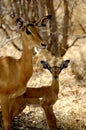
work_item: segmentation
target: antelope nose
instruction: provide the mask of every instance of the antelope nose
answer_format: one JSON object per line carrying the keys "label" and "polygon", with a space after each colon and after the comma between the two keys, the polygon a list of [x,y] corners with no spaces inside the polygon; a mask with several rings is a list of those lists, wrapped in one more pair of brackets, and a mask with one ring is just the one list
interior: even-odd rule
{"label": "antelope nose", "polygon": [[58,78],[58,76],[54,76],[54,79],[57,80]]}
{"label": "antelope nose", "polygon": [[41,42],[42,49],[45,49],[46,48],[46,44],[42,43]]}

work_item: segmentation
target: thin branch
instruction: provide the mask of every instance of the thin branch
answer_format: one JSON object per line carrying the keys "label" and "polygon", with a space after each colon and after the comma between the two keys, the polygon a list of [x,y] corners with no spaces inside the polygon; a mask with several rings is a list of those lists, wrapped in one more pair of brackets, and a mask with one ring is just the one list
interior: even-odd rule
{"label": "thin branch", "polygon": [[[5,44],[1,45],[0,49],[1,48],[2,48],[10,42],[11,42],[17,38],[21,37],[19,36],[15,36],[12,38],[4,39],[3,42]],[[19,49],[19,48],[18,47],[18,49]]]}
{"label": "thin branch", "polygon": [[73,42],[69,47],[69,48],[74,45],[77,41],[78,40],[84,38],[86,38],[86,35],[82,36],[80,36],[76,37],[76,38]]}
{"label": "thin branch", "polygon": [[77,2],[75,0],[71,8],[70,15],[70,19],[72,19],[73,14],[74,10],[77,5]]}
{"label": "thin branch", "polygon": [[57,11],[61,5],[63,1],[64,0],[61,0],[57,7],[56,7],[55,11]]}
{"label": "thin branch", "polygon": [[22,51],[12,40],[17,38],[19,36],[12,38],[11,39],[8,32],[7,32],[5,24],[4,27],[2,23],[1,27],[4,32],[9,40],[7,40],[5,44],[1,46],[3,47],[8,41],[12,41],[12,45],[19,51]]}
{"label": "thin branch", "polygon": [[86,31],[82,24],[79,22],[79,24],[83,32],[86,34]]}

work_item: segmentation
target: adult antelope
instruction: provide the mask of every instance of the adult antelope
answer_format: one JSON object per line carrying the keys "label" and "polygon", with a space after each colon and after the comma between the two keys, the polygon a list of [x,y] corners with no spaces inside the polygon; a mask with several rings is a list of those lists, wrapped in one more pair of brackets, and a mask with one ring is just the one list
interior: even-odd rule
{"label": "adult antelope", "polygon": [[43,86],[39,88],[30,88],[28,87],[26,91],[23,95],[16,98],[10,102],[10,116],[11,120],[17,115],[22,112],[22,111],[26,106],[27,105],[32,104],[32,105],[36,104],[41,106],[43,109],[45,113],[48,125],[50,130],[57,130],[58,128],[57,129],[56,119],[55,115],[53,111],[53,106],[57,100],[58,99],[59,87],[59,75],[61,71],[65,68],[67,68],[68,65],[70,61],[68,60],[64,61],[63,61],[59,67],[57,66],[55,66],[51,67],[47,62],[43,61],[41,61],[41,62],[43,66],[43,68],[47,69],[51,72],[52,76],[52,82],[50,86]]}
{"label": "adult antelope", "polygon": [[[18,24],[21,29],[21,37],[23,49],[22,51],[22,55],[20,59],[15,59],[12,57],[6,56],[8,57],[0,57],[0,102],[2,110],[3,126],[3,130],[10,130],[11,128],[11,121],[9,117],[10,117],[10,110],[9,105],[11,100],[21,95],[26,92],[26,87],[27,83],[31,76],[33,72],[32,57],[33,51],[33,47],[44,45],[42,40],[39,34],[37,27],[36,26],[38,25],[30,24],[24,25],[23,21],[19,18],[18,17],[17,22]],[[46,18],[48,18],[47,16]]]}

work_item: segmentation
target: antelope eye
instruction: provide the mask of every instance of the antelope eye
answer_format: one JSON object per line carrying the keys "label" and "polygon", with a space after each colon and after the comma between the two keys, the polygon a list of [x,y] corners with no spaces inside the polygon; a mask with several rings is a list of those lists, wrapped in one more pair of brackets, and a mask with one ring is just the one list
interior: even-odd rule
{"label": "antelope eye", "polygon": [[31,35],[32,34],[30,30],[26,29],[26,33],[29,35]]}

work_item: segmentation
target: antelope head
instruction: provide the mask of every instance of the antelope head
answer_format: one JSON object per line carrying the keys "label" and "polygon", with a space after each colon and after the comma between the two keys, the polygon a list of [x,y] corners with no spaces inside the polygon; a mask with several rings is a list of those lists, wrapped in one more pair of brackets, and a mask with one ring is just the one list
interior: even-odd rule
{"label": "antelope head", "polygon": [[43,66],[43,68],[48,69],[51,73],[53,77],[55,80],[59,78],[58,77],[60,73],[63,69],[67,68],[70,61],[71,60],[66,60],[62,62],[60,66],[52,66],[52,67],[49,65],[50,64],[45,61],[41,61],[41,63]]}
{"label": "antelope head", "polygon": [[39,27],[40,27],[44,26],[42,27],[46,26],[47,22],[50,18],[52,16],[48,15],[50,16],[46,16],[42,18],[42,19],[35,23],[31,23],[27,24],[20,18],[16,18],[18,19],[16,21],[18,30],[20,30],[20,31],[23,35],[25,38],[26,42],[29,40],[30,41],[32,42],[29,42],[29,45],[32,49],[32,47],[36,47],[37,45],[37,47],[42,46],[42,48],[46,48],[46,45],[43,41],[39,34]]}

